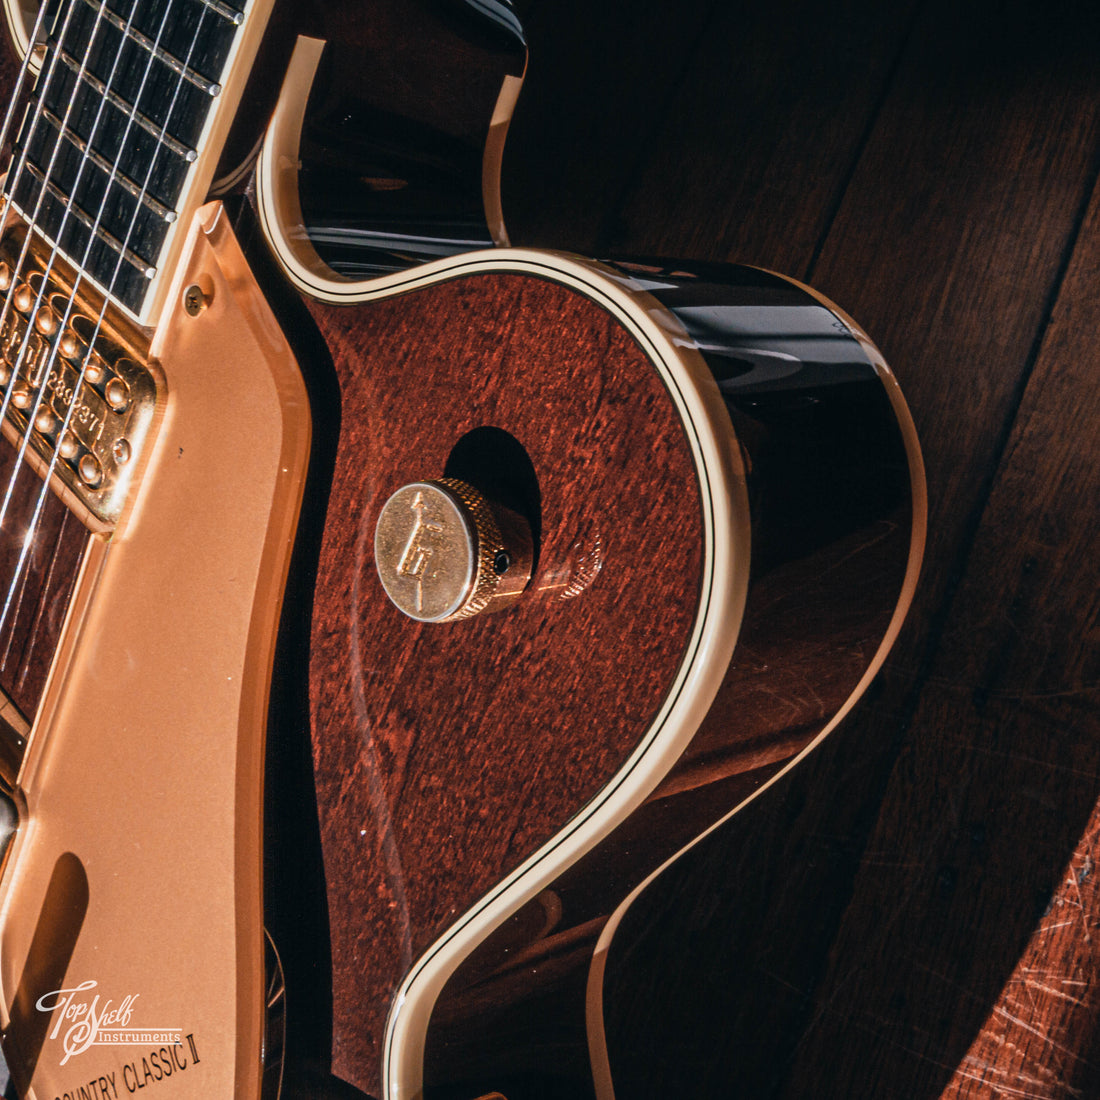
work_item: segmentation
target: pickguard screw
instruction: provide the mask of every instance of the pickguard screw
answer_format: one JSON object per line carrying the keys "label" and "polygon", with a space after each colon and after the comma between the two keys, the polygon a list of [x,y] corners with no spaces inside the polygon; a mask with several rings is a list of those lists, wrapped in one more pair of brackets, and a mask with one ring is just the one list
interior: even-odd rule
{"label": "pickguard screw", "polygon": [[196,317],[205,309],[208,303],[206,296],[198,284],[192,284],[185,289],[183,297],[184,307],[189,316]]}

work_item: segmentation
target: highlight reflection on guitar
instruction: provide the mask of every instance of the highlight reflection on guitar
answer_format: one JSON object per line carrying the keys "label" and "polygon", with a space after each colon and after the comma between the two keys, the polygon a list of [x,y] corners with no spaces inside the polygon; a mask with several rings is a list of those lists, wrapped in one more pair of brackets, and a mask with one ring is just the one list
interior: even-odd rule
{"label": "highlight reflection on guitar", "polygon": [[0,1010],[5,1054],[20,1096],[113,1096],[155,1086],[165,1097],[614,1095],[614,1070],[602,1041],[602,967],[622,914],[668,860],[818,742],[863,691],[895,636],[912,594],[923,542],[924,480],[911,420],[883,359],[853,322],[805,286],[755,269],[655,262],[601,262],[507,247],[498,187],[502,142],[527,62],[521,27],[507,5],[327,4],[307,17],[267,0],[58,0],[29,23],[8,10],[22,65],[5,69],[7,165],[0,250],[0,690],[0,800],[6,820],[0,900]]}

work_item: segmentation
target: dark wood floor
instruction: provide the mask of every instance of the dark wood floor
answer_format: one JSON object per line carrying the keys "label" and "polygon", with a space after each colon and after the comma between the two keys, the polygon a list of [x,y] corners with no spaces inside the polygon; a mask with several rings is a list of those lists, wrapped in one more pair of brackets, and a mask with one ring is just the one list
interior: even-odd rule
{"label": "dark wood floor", "polygon": [[529,13],[532,64],[506,156],[505,207],[515,243],[562,246],[593,255],[667,255],[753,263],[804,278],[839,303],[873,334],[903,384],[924,444],[932,505],[923,582],[909,622],[877,686],[819,752],[662,878],[611,981],[612,1036],[621,1097],[929,1098],[942,1096],[1060,1098],[1100,1096],[1100,737],[1097,644],[1100,364],[1100,4],[1002,0],[775,0],[765,5],[721,0],[555,0]]}

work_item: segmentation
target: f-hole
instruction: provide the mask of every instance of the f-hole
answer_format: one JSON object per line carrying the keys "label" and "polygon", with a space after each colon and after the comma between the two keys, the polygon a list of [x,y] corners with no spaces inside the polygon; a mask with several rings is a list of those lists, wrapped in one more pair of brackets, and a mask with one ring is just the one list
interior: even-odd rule
{"label": "f-hole", "polygon": [[503,429],[487,426],[472,430],[458,440],[445,463],[444,476],[464,481],[480,491],[485,498],[522,516],[530,526],[533,543],[532,576],[537,573],[541,540],[541,496],[535,469],[525,449],[517,439]]}

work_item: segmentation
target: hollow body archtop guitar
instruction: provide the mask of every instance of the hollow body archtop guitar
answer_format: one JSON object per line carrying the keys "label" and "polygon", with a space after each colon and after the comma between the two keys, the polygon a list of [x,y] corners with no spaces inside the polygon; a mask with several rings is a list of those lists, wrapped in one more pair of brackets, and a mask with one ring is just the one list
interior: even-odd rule
{"label": "hollow body archtop guitar", "polygon": [[[522,30],[507,5],[322,5],[307,17],[268,0],[58,0],[30,19],[8,15],[18,58],[6,71],[8,164],[0,256],[0,647],[0,780],[9,821],[0,889],[0,1016],[5,1054],[20,1096],[327,1097],[613,1096],[615,1071],[603,1027],[603,976],[625,913],[669,860],[819,740],[862,692],[901,624],[918,568],[925,516],[920,458],[907,411],[883,359],[851,320],[804,286],[761,270],[657,262],[594,262],[506,245],[497,187],[503,138],[525,66]],[[244,170],[262,134],[253,184]]]}

